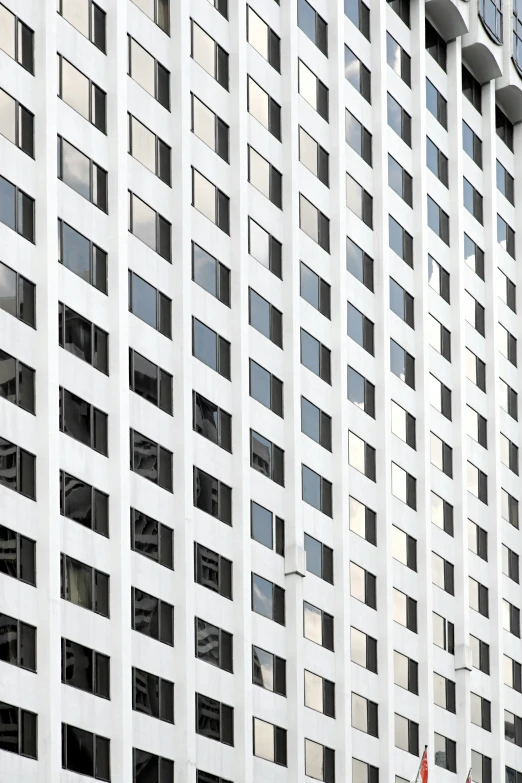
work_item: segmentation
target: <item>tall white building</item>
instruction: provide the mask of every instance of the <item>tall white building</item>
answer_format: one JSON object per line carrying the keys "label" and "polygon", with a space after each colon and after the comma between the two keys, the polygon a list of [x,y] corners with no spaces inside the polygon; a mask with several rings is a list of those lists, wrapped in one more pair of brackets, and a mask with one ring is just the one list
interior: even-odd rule
{"label": "tall white building", "polygon": [[518,0],[287,0],[1,0],[0,28],[0,783],[75,783],[86,778],[123,783],[402,783],[414,779],[427,744],[431,783],[464,783],[471,765],[474,783],[522,783],[522,714],[518,392],[522,390],[518,288],[522,282],[522,174],[514,156],[522,153],[522,3]]}

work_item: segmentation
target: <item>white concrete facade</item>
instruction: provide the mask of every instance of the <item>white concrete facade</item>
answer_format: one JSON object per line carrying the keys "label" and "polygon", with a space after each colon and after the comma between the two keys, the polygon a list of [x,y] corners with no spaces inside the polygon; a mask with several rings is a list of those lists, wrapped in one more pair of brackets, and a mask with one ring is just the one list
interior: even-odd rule
{"label": "white concrete facade", "polygon": [[[36,541],[36,587],[6,573],[0,562],[0,613],[37,628],[36,673],[7,661],[7,642],[0,638],[0,702],[37,714],[37,759],[4,750],[0,725],[0,783],[73,783],[86,777],[62,766],[62,723],[110,739],[110,780],[115,783],[170,783],[169,778],[136,777],[133,747],[173,761],[175,783],[303,783],[312,777],[330,783],[401,783],[415,779],[423,747],[428,746],[431,783],[464,783],[473,759],[474,783],[522,783],[522,709],[519,572],[522,543],[518,519],[504,517],[506,491],[517,504],[521,497],[518,463],[521,415],[506,411],[504,383],[520,394],[522,357],[504,355],[505,331],[519,341],[520,296],[507,303],[505,277],[522,290],[522,172],[515,155],[522,154],[522,68],[513,49],[516,2],[485,1],[488,20],[481,19],[478,0],[310,0],[327,27],[328,57],[298,26],[298,0],[229,0],[226,17],[208,0],[171,0],[168,36],[142,9],[157,8],[158,0],[95,0],[106,15],[106,54],[61,16],[54,0],[0,0],[5,8],[34,31],[34,76],[8,54],[0,14],[0,88],[34,114],[34,160],[9,140],[0,101],[0,176],[34,198],[34,243],[6,226],[0,192],[0,261],[36,285],[36,329],[0,307],[0,349],[35,370],[35,416],[12,403],[0,384],[0,437],[36,456],[36,500],[5,487],[7,470],[0,457],[0,525]],[[57,309],[60,301],[108,333],[109,372],[104,374],[59,345]],[[110,619],[61,598],[61,552],[109,575]],[[107,215],[57,177],[57,134],[107,172]],[[110,700],[62,683],[61,638],[110,656]],[[57,218],[107,252],[107,295],[58,262]],[[108,457],[59,430],[59,386],[108,414]],[[109,495],[108,538],[60,514],[60,470]],[[106,93],[107,133],[102,132],[58,96],[57,52]],[[129,389],[129,347],[172,375],[173,416]],[[129,430],[139,432],[173,453],[172,493],[130,470]],[[129,509],[138,509],[174,532],[173,570],[131,549]],[[132,666],[174,683],[174,724],[133,710]],[[129,311],[129,269],[172,301],[172,338],[165,336]],[[173,646],[131,629],[132,587],[174,606]],[[171,223],[171,264],[129,231],[129,190]],[[171,148],[171,187],[128,153],[129,112]],[[128,35],[144,47],[170,74],[170,111],[128,75]],[[232,489],[232,526],[193,506],[194,465]],[[233,673],[195,657],[195,617],[212,623],[233,636]],[[193,390],[231,415],[232,448],[230,452],[193,430]],[[232,561],[232,600],[194,581],[195,542]],[[230,342],[230,381],[193,355],[193,317]],[[233,746],[197,732],[196,693],[233,707]],[[230,307],[193,280],[192,241],[230,270]],[[192,131],[192,94],[229,126],[229,163]],[[228,54],[229,86],[225,90],[191,55],[193,21]],[[193,206],[193,167],[229,198],[229,234]],[[253,683],[252,645],[286,660],[286,697]],[[284,487],[251,466],[251,429],[284,451]],[[251,610],[253,573],[284,589],[285,625]],[[284,521],[284,557],[251,537],[251,501]],[[282,279],[249,254],[249,218],[282,244]],[[283,175],[281,209],[250,183],[249,146]],[[283,382],[283,417],[251,396],[250,359]],[[249,7],[280,37],[280,73],[246,39]],[[254,718],[286,730],[286,766],[254,754]],[[282,349],[249,323],[251,288],[282,314]],[[281,141],[248,112],[248,76],[280,106]],[[304,601],[333,617],[333,651],[304,637]],[[331,383],[301,363],[302,328],[330,350]],[[305,690],[305,670],[335,683],[335,719],[304,705],[318,695]],[[331,449],[302,432],[302,396],[331,418]],[[331,287],[329,318],[302,297],[301,261]],[[329,154],[327,186],[300,161],[300,126]],[[302,465],[331,482],[331,515],[303,500]],[[333,585],[306,568],[305,533],[333,551]],[[300,193],[329,219],[329,253],[311,238],[309,223],[300,227]],[[304,99],[300,61],[328,88],[328,122]],[[372,229],[347,206],[347,173],[372,196]],[[371,133],[372,166],[346,141],[346,109]],[[372,288],[347,269],[347,237],[374,261]],[[391,339],[415,359],[413,388],[394,374],[389,364]],[[377,641],[377,673],[357,664],[351,628]],[[414,329],[390,309],[390,278],[413,297]],[[370,102],[350,82],[346,45],[372,74]],[[388,185],[389,154],[412,178],[412,207]],[[390,247],[389,215],[412,237],[413,265],[407,264]],[[411,58],[411,87],[387,62],[388,33]],[[388,94],[411,117],[411,144],[407,144],[388,123]],[[357,534],[352,498],[375,512],[376,544]],[[374,415],[347,385],[348,366],[374,386]],[[378,737],[361,730],[356,694],[378,705]],[[447,243],[428,226],[428,196],[450,217]],[[454,625],[454,653],[434,644],[433,613]],[[426,137],[447,157],[447,186],[428,168]],[[445,41],[445,71],[425,47],[426,19]],[[447,128],[427,108],[427,78],[447,102]],[[418,725],[418,748],[401,749],[397,716]],[[480,83],[481,112],[463,95],[462,64]],[[398,498],[398,467],[415,479],[415,509]],[[397,652],[417,663],[417,688],[402,687]],[[437,526],[434,494],[453,507],[453,534]],[[481,223],[464,206],[464,178],[483,198]],[[465,259],[465,234],[485,253],[482,278]],[[463,121],[481,141],[481,167],[464,151]],[[416,602],[416,632],[398,623],[402,595]],[[347,302],[367,318],[358,341],[347,334]],[[402,415],[395,404],[416,419],[414,448],[398,436]],[[452,392],[450,417],[437,410],[433,376]],[[450,332],[448,360],[434,348],[434,318]],[[438,294],[428,254],[449,274],[449,297]],[[470,351],[485,364],[485,392],[470,379]],[[440,706],[440,678],[455,684],[455,712]],[[515,233],[513,256],[498,242],[498,215]],[[498,161],[514,179],[512,204],[498,188]],[[304,752],[307,739],[335,752],[323,765]],[[375,481],[358,470],[358,440],[366,442],[366,464],[375,459]],[[452,477],[436,466],[438,440],[451,449]],[[498,106],[513,127],[513,149],[498,135]],[[375,593],[375,609],[356,598],[361,572],[351,564],[366,570],[365,595]],[[473,552],[471,521],[487,534],[487,551]],[[481,445],[471,433],[476,412],[486,420],[487,444]],[[445,769],[440,736],[454,743],[455,769]],[[489,673],[479,669],[475,639],[489,645]],[[438,586],[433,553],[446,561],[447,591]],[[369,9],[369,40],[352,20],[363,6]],[[480,500],[474,491],[475,468],[487,477],[487,496]],[[518,689],[508,686],[506,655],[518,665]],[[472,608],[476,581],[481,588],[488,616]],[[92,0],[61,0],[80,15]],[[501,19],[502,43],[486,27],[491,18]],[[516,717],[516,737],[506,739],[507,711]],[[474,306],[479,330],[471,324],[470,294],[484,310]],[[477,726],[477,696],[485,700],[481,721]],[[409,6],[409,27],[398,13]]]}

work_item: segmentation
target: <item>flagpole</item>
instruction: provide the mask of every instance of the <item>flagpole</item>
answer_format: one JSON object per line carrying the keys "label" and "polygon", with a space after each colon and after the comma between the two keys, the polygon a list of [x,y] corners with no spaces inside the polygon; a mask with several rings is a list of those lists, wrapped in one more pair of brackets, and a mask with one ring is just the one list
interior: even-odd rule
{"label": "flagpole", "polygon": [[421,769],[424,757],[425,754],[426,756],[426,762],[427,760],[427,750],[428,746],[426,743],[424,750],[424,751],[421,757],[418,770],[415,779],[412,783],[418,783],[419,780],[419,776]]}

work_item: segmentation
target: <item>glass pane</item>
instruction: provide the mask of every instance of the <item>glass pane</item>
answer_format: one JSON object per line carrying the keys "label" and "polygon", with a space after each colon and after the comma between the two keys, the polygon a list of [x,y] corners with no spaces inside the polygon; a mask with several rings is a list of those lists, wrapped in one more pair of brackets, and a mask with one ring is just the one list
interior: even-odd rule
{"label": "glass pane", "polygon": [[274,740],[274,726],[271,724],[256,718],[254,720],[254,754],[259,757],[274,762],[274,749],[275,745]]}
{"label": "glass pane", "polygon": [[249,77],[248,82],[248,109],[251,115],[257,119],[265,128],[269,129],[269,103],[267,93],[255,82]]}
{"label": "glass pane", "polygon": [[216,144],[216,119],[214,113],[195,96],[193,96],[193,115],[192,117],[193,131],[200,139],[212,149],[215,150]]}
{"label": "glass pane", "polygon": [[196,244],[193,244],[193,280],[215,297],[217,296],[217,286],[216,263],[216,259]]}
{"label": "glass pane", "polygon": [[251,534],[253,539],[271,549],[273,548],[273,521],[272,513],[265,508],[254,502],[251,503]]}
{"label": "glass pane", "polygon": [[0,4],[0,49],[1,49],[14,59],[15,55],[15,16],[4,6]]}
{"label": "glass pane", "polygon": [[93,655],[90,649],[72,641],[66,640],[64,644],[63,654],[64,658],[63,663],[63,676],[66,683],[85,691],[92,692],[93,688]]}
{"label": "glass pane", "polygon": [[272,583],[254,573],[252,581],[252,607],[253,611],[266,617],[272,620],[273,610],[273,587]]}
{"label": "glass pane", "polygon": [[16,230],[15,215],[15,186],[2,177],[0,177],[0,222],[6,225],[11,229]]}
{"label": "glass pane", "polygon": [[133,80],[145,89],[150,95],[155,96],[155,62],[153,57],[131,37],[130,42],[130,74]]}
{"label": "glass pane", "polygon": [[10,140],[12,143],[16,143],[16,124],[15,101],[12,97],[2,90],[0,90],[0,133]]}
{"label": "glass pane", "polygon": [[62,68],[61,78],[62,84],[62,92],[61,97],[69,106],[81,114],[85,119],[90,120],[89,109],[89,80],[78,70],[72,66],[69,62],[61,58]]}
{"label": "glass pane", "polygon": [[323,746],[308,739],[305,739],[305,772],[306,776],[322,781],[324,780],[323,769]]}
{"label": "glass pane", "polygon": [[317,82],[315,74],[299,59],[299,93],[315,110],[317,107]]}
{"label": "glass pane", "polygon": [[87,239],[65,223],[62,223],[62,264],[83,279],[90,283],[90,245]]}
{"label": "glass pane", "polygon": [[132,233],[150,247],[151,249],[156,250],[156,212],[150,207],[134,195],[132,197]]}
{"label": "glass pane", "polygon": [[253,682],[270,691],[274,691],[274,656],[270,653],[257,647],[253,647]]}
{"label": "glass pane", "polygon": [[194,207],[213,222],[216,223],[216,194],[214,185],[210,181],[205,178],[198,172],[194,170],[193,175],[193,203]]}
{"label": "glass pane", "polygon": [[62,16],[87,38],[89,37],[89,0],[62,0]]}
{"label": "glass pane", "polygon": [[134,0],[132,1],[154,22],[155,10],[155,0]]}
{"label": "glass pane", "polygon": [[131,154],[151,171],[155,173],[156,169],[155,152],[155,135],[141,123],[132,116],[130,119],[131,145]]}
{"label": "glass pane", "polygon": [[322,644],[322,614],[319,609],[304,601],[304,637],[318,644]]}
{"label": "glass pane", "polygon": [[217,370],[217,356],[216,343],[217,335],[208,327],[196,319],[194,319],[193,346],[193,352],[196,357],[212,369]]}
{"label": "glass pane", "polygon": [[211,76],[215,76],[215,41],[194,22],[192,24],[192,53],[193,57]]}
{"label": "glass pane", "polygon": [[264,58],[268,60],[268,30],[267,26],[259,16],[248,6],[248,41]]}

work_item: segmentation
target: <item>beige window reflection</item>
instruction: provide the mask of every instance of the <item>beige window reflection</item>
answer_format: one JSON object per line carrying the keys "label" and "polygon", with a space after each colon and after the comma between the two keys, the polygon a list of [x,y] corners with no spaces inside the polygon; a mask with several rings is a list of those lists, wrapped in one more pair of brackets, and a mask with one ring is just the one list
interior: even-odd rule
{"label": "beige window reflection", "polygon": [[406,627],[407,623],[406,602],[406,595],[394,588],[393,591],[393,617],[394,621]]}
{"label": "beige window reflection", "polygon": [[271,724],[254,717],[254,752],[256,756],[272,762],[274,762],[274,726]]}
{"label": "beige window reflection", "polygon": [[268,60],[268,27],[264,21],[248,6],[248,41],[256,50],[261,56]]}
{"label": "beige window reflection", "polygon": [[353,433],[349,431],[349,465],[364,474],[365,472],[365,445],[364,441]]}
{"label": "beige window reflection", "polygon": [[365,538],[366,527],[365,524],[365,506],[353,497],[349,497],[349,510],[350,530],[351,530],[363,538]]}
{"label": "beige window reflection", "polygon": [[304,674],[305,706],[320,712],[323,712],[323,679],[319,676],[311,672],[305,670]]}
{"label": "beige window reflection", "polygon": [[153,57],[131,37],[130,42],[130,72],[131,78],[135,81],[153,97],[155,94],[155,62]]}
{"label": "beige window reflection", "polygon": [[15,58],[15,16],[4,6],[0,4],[0,48],[13,59]]}
{"label": "beige window reflection", "polygon": [[156,170],[156,154],[155,135],[134,117],[130,116],[130,151],[132,156],[154,173]]}
{"label": "beige window reflection", "polygon": [[357,694],[352,693],[351,698],[351,726],[364,732],[367,732],[367,700]]}
{"label": "beige window reflection", "polygon": [[404,655],[394,650],[394,683],[399,686],[407,690],[408,689],[409,675],[409,662],[407,656]]}
{"label": "beige window reflection", "polygon": [[90,120],[89,105],[90,107],[89,80],[84,75],[63,58],[60,58],[61,66],[61,97],[68,105],[82,115],[85,119]]}
{"label": "beige window reflection", "polygon": [[365,570],[353,562],[350,562],[350,595],[360,601],[365,602]]}
{"label": "beige window reflection", "polygon": [[86,37],[89,38],[89,4],[88,0],[62,0],[62,16],[80,32]]}
{"label": "beige window reflection", "polygon": [[391,428],[393,433],[406,443],[406,412],[403,408],[393,401],[391,403]]}
{"label": "beige window reflection", "polygon": [[304,637],[318,644],[322,644],[322,624],[321,611],[317,608],[306,602],[304,602]]}
{"label": "beige window reflection", "polygon": [[470,349],[466,349],[465,363],[466,371],[466,377],[473,383],[477,386],[477,374],[476,357],[474,353]]}
{"label": "beige window reflection", "polygon": [[305,740],[305,775],[307,776],[321,781],[324,780],[323,763],[323,746],[306,738]]}
{"label": "beige window reflection", "polygon": [[300,59],[298,72],[299,82],[299,94],[315,109],[317,109],[317,80],[315,75]]}
{"label": "beige window reflection", "polygon": [[216,201],[215,186],[198,172],[194,170],[193,181],[193,203],[195,208],[215,223],[216,219]]}
{"label": "beige window reflection", "polygon": [[395,714],[395,747],[404,750],[408,752],[409,748],[408,735],[408,720],[400,715]]}
{"label": "beige window reflection", "polygon": [[316,242],[318,242],[318,213],[316,208],[300,193],[300,228],[311,238]]}
{"label": "beige window reflection", "polygon": [[317,151],[317,143],[301,126],[299,129],[299,158],[303,165],[309,169],[313,174],[317,176],[317,160],[318,156]]}
{"label": "beige window reflection", "polygon": [[478,468],[468,461],[467,466],[467,490],[472,494],[477,497],[479,492],[478,483]]}
{"label": "beige window reflection", "polygon": [[215,77],[215,42],[200,26],[193,22],[192,25],[192,55],[195,61],[202,67],[212,76]]}
{"label": "beige window reflection", "polygon": [[155,0],[133,0],[134,4],[139,8],[153,21],[155,16]]}
{"label": "beige window reflection", "polygon": [[438,468],[439,470],[443,470],[443,444],[440,438],[437,437],[434,433],[430,433],[430,458],[431,464]]}
{"label": "beige window reflection", "polygon": [[270,167],[267,161],[252,148],[250,146],[249,151],[249,182],[269,199],[270,193]]}
{"label": "beige window reflection", "polygon": [[444,559],[438,555],[434,552],[432,552],[432,583],[437,586],[443,589],[445,584],[444,575]]}
{"label": "beige window reflection", "polygon": [[430,404],[437,410],[441,413],[441,407],[442,385],[440,381],[431,373],[429,376],[429,394]]}
{"label": "beige window reflection", "polygon": [[264,127],[268,129],[269,123],[268,94],[250,77],[248,77],[248,109],[250,114],[261,123]]}
{"label": "beige window reflection", "polygon": [[90,201],[90,159],[66,141],[62,139],[62,178],[64,183],[68,185],[85,198]]}
{"label": "beige window reflection", "polygon": [[446,709],[446,679],[441,675],[437,673],[433,673],[434,702],[434,704],[443,708]]}
{"label": "beige window reflection", "polygon": [[441,326],[439,322],[430,314],[428,317],[427,326],[428,324],[428,337],[429,343],[437,352],[441,353]]}
{"label": "beige window reflection", "polygon": [[351,626],[350,645],[351,661],[365,668],[366,668],[367,659],[366,640],[366,634]]}
{"label": "beige window reflection", "polygon": [[407,494],[406,493],[406,472],[395,463],[392,463],[391,482],[393,496],[406,503]]}
{"label": "beige window reflection", "polygon": [[150,247],[151,249],[156,250],[156,214],[154,210],[134,195],[133,194],[132,207],[132,233]]}
{"label": "beige window reflection", "polygon": [[431,493],[431,522],[441,529],[444,530],[444,514],[443,499],[439,496],[432,492]]}
{"label": "beige window reflection", "polygon": [[510,463],[509,455],[510,449],[510,442],[508,438],[504,434],[500,433],[500,458],[502,463],[508,467]]}
{"label": "beige window reflection", "polygon": [[394,525],[392,527],[392,554],[393,558],[406,565],[407,563],[407,538],[406,533]]}
{"label": "beige window reflection", "polygon": [[13,143],[16,143],[16,105],[15,101],[12,97],[2,90],[0,90],[0,133]]}
{"label": "beige window reflection", "polygon": [[192,96],[193,106],[192,105],[193,113],[193,132],[206,144],[215,151],[215,116],[213,112],[194,95]]}
{"label": "beige window reflection", "polygon": [[249,251],[252,256],[268,269],[270,268],[270,258],[269,235],[260,225],[250,218],[249,219]]}

